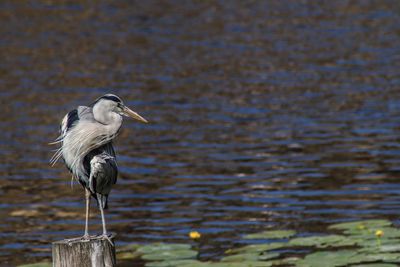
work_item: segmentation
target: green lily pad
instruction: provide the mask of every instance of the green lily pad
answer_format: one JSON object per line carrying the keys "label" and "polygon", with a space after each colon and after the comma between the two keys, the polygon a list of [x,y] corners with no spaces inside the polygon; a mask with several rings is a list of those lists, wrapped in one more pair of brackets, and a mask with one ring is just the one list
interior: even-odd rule
{"label": "green lily pad", "polygon": [[[400,230],[396,228],[392,227],[383,227],[379,229],[376,230],[380,230],[384,233],[383,234],[382,238],[386,238],[390,239],[395,238],[399,238],[400,240]],[[374,234],[375,236],[375,232],[374,230]]]}
{"label": "green lily pad", "polygon": [[204,264],[204,263],[197,260],[187,259],[183,259],[185,260],[176,260],[158,261],[154,261],[146,263],[145,267],[169,267],[186,266],[184,265],[191,266],[199,266]]}
{"label": "green lily pad", "polygon": [[398,266],[393,264],[379,263],[373,263],[372,264],[368,264],[356,265],[351,266],[353,267],[396,267]]}
{"label": "green lily pad", "polygon": [[252,260],[253,261],[257,261],[259,257],[260,254],[258,253],[242,253],[240,254],[232,255],[224,257],[221,260],[221,262],[240,262]]}
{"label": "green lily pad", "polygon": [[383,234],[380,238],[381,240],[394,239],[399,239],[400,242],[400,230],[396,228],[392,227],[380,227],[378,228],[373,228],[365,229],[361,230],[357,228],[344,230],[344,234],[349,236],[349,237],[354,239],[369,240],[377,239],[376,233],[378,230],[382,232],[383,232]]}
{"label": "green lily pad", "polygon": [[301,267],[317,267],[321,266],[322,261],[326,267],[331,267],[348,266],[353,264],[370,263],[381,261],[385,262],[386,261],[393,263],[400,262],[400,253],[393,253],[369,254],[358,253],[357,250],[338,250],[340,251],[331,252],[327,251],[321,252],[316,252],[308,255],[302,260],[296,263],[296,266]]}
{"label": "green lily pad", "polygon": [[261,260],[265,260],[263,261],[277,258],[280,256],[280,253],[274,252],[271,252],[267,253],[262,253],[260,254],[258,259]]}
{"label": "green lily pad", "polygon": [[181,267],[268,267],[272,266],[272,263],[271,262],[263,261],[246,261],[242,262],[208,262],[204,263],[204,265],[190,265],[178,266]]}
{"label": "green lily pad", "polygon": [[251,253],[262,252],[276,249],[281,248],[287,246],[287,243],[279,242],[277,243],[257,244],[248,245],[243,247],[228,250],[224,253],[228,254],[235,253],[244,253],[246,252]]}
{"label": "green lily pad", "polygon": [[[396,239],[383,239],[379,241],[378,239],[368,239],[364,240],[360,239],[356,239],[358,240],[355,240],[357,244],[360,248],[357,250],[361,253],[365,253],[367,252],[371,253],[390,252],[397,252],[395,247],[400,243],[400,240]],[[398,246],[397,249],[399,249]]]}
{"label": "green lily pad", "polygon": [[251,252],[253,253],[244,253],[233,255],[227,256],[222,258],[221,261],[222,262],[241,262],[250,261],[267,260],[279,257],[281,255],[278,253],[257,253]]}
{"label": "green lily pad", "polygon": [[384,245],[379,246],[380,252],[390,253],[395,252],[400,252],[400,243],[396,242],[396,244],[392,244]]}
{"label": "green lily pad", "polygon": [[142,255],[141,258],[145,260],[156,261],[166,261],[170,260],[187,259],[195,258],[197,255],[197,251],[192,250],[188,249],[183,249],[185,250],[171,250],[157,251],[155,252]]}
{"label": "green lily pad", "polygon": [[365,260],[372,261],[383,261],[383,262],[387,261],[393,263],[399,263],[400,261],[400,253],[380,253],[378,254],[373,254],[363,255],[365,256]]}
{"label": "green lily pad", "polygon": [[167,267],[171,266],[178,267],[271,267],[272,263],[271,262],[261,261],[246,261],[238,263],[239,262],[209,262],[211,261],[205,262],[195,261],[186,263],[182,262],[175,262],[179,265],[147,265],[146,263],[146,267]]}
{"label": "green lily pad", "polygon": [[137,251],[143,254],[148,254],[156,252],[164,251],[177,250],[190,250],[191,248],[192,247],[188,244],[176,244],[158,243],[151,243],[153,244],[144,245],[138,248],[137,247]]}
{"label": "green lily pad", "polygon": [[146,267],[192,267],[208,267],[212,266],[207,263],[209,262],[204,262],[196,260],[175,260],[171,261],[151,261],[153,262],[146,263]]}
{"label": "green lily pad", "polygon": [[352,246],[356,245],[356,241],[340,235],[328,235],[324,236],[313,236],[296,238],[289,241],[289,245],[294,246],[298,246],[302,247],[313,246],[318,248],[339,247],[348,246]]}
{"label": "green lily pad", "polygon": [[378,228],[387,226],[391,226],[392,224],[390,221],[386,220],[365,220],[363,221],[357,221],[342,223],[335,224],[328,227],[328,229],[348,230],[352,230],[356,229],[361,231],[372,228]]}
{"label": "green lily pad", "polygon": [[[296,265],[298,267],[321,267],[321,263],[323,263],[325,267],[332,267],[345,266],[352,263],[351,259],[357,255],[357,252],[350,250],[341,250],[343,251],[331,252],[326,251],[322,252],[316,252],[308,255],[302,260],[297,262]],[[360,263],[356,261],[355,263]]]}
{"label": "green lily pad", "polygon": [[273,260],[272,262],[273,266],[280,265],[281,265],[288,266],[286,265],[292,266],[296,264],[298,262],[302,260],[301,258],[297,257],[288,257],[288,258]]}
{"label": "green lily pad", "polygon": [[[184,267],[263,267],[278,266],[315,267],[343,267],[348,266],[357,267],[393,267],[400,262],[400,229],[394,228],[388,220],[369,220],[344,223],[332,225],[328,228],[332,230],[340,230],[343,234],[318,235],[293,238],[296,232],[290,230],[268,231],[244,236],[245,239],[279,239],[290,239],[271,243],[252,244],[237,248],[227,250],[219,262],[203,262],[196,259],[198,252],[188,244],[176,244],[158,243],[143,245],[133,244],[118,248],[117,258],[125,261],[139,257],[146,261],[145,267],[171,267],[175,266]],[[311,250],[304,258],[298,257],[282,258],[279,249],[283,248],[295,251],[300,248],[304,253]],[[50,267],[50,262],[46,265],[23,265],[23,267]],[[379,237],[375,235],[378,229],[384,234]]]}
{"label": "green lily pad", "polygon": [[296,234],[296,232],[292,230],[277,230],[275,231],[264,231],[259,233],[249,234],[244,236],[244,239],[279,239],[288,238]]}

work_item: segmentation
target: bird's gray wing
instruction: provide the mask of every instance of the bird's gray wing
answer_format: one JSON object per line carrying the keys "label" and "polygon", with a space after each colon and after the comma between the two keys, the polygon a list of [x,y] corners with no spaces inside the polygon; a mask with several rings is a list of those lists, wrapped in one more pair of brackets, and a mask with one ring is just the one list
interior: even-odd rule
{"label": "bird's gray wing", "polygon": [[[53,142],[49,144],[56,144],[61,143],[68,132],[70,130],[81,120],[94,121],[94,117],[93,115],[92,108],[91,107],[83,106],[78,106],[76,109],[72,110],[65,115],[61,122],[60,127],[60,133],[59,137]],[[61,146],[60,148],[56,150],[56,151],[50,160],[50,163],[53,165],[57,162],[62,155],[62,151]]]}
{"label": "bird's gray wing", "polygon": [[93,109],[90,107],[84,106],[80,106],[77,108],[79,117],[82,120],[86,120],[95,121],[93,113]]}
{"label": "bird's gray wing", "polygon": [[94,121],[94,119],[93,112],[91,107],[83,106],[78,106],[76,109],[72,110],[65,115],[61,123],[60,128],[60,136],[62,139],[71,128],[78,123],[79,120],[83,120]]}
{"label": "bird's gray wing", "polygon": [[116,160],[114,151],[112,147],[112,144],[108,143],[108,144],[96,149],[97,154],[92,156],[88,155],[91,159],[90,160],[90,170],[89,179],[87,182],[86,186],[91,192],[94,195],[100,194],[101,198],[98,202],[102,204],[103,208],[107,208],[107,199],[109,194],[111,190],[112,185],[116,183],[118,173]]}

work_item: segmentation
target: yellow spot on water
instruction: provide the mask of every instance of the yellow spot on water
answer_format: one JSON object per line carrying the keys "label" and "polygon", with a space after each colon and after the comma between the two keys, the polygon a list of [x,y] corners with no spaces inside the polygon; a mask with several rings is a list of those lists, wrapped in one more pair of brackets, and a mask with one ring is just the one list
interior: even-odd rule
{"label": "yellow spot on water", "polygon": [[189,234],[189,237],[192,239],[197,239],[201,237],[201,234],[199,232],[195,231],[191,231]]}
{"label": "yellow spot on water", "polygon": [[375,235],[375,236],[379,238],[383,236],[384,234],[385,233],[381,230],[376,230]]}

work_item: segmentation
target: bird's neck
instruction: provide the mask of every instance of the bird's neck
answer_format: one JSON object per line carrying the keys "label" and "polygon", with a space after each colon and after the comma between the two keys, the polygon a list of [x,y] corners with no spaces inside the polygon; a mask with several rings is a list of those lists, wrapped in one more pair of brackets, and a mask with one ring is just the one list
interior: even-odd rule
{"label": "bird's neck", "polygon": [[122,122],[122,116],[114,112],[102,110],[103,109],[99,108],[96,109],[96,105],[93,109],[93,113],[94,119],[98,122],[102,124],[100,128],[99,127],[99,131],[101,127],[102,135],[106,136],[112,139],[117,135],[120,128],[121,128]]}
{"label": "bird's neck", "polygon": [[121,115],[111,111],[100,105],[95,105],[93,108],[93,113],[95,120],[103,124],[108,125],[115,123],[121,123],[122,119]]}

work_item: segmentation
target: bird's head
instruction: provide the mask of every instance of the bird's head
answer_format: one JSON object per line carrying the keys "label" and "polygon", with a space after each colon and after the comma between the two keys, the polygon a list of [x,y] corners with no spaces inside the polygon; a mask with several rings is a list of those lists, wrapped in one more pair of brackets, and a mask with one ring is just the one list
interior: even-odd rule
{"label": "bird's head", "polygon": [[107,94],[97,99],[93,105],[94,112],[95,118],[97,114],[105,114],[109,112],[111,112],[124,116],[130,117],[136,120],[138,120],[142,122],[147,123],[148,121],[138,114],[126,106],[124,104],[121,99],[117,96],[113,94]]}

